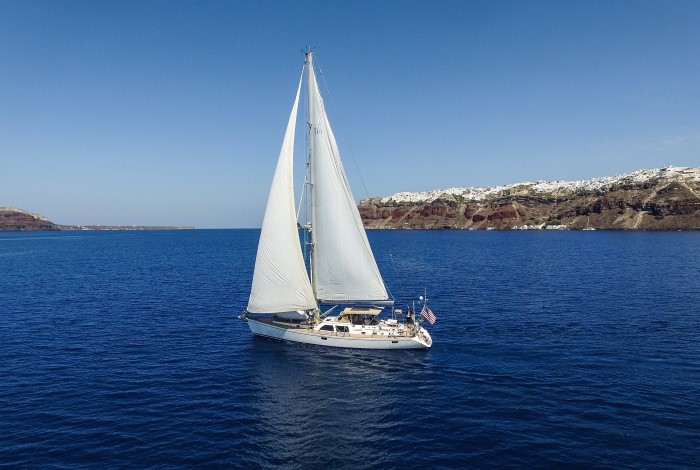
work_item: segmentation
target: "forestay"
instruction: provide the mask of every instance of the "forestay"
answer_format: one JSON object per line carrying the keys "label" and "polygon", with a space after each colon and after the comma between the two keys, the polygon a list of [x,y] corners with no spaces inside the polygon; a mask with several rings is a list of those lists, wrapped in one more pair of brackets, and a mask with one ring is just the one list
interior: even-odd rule
{"label": "forestay", "polygon": [[293,175],[293,160],[294,138],[301,83],[301,78],[279,156],[266,208],[259,241],[250,296],[247,311],[253,313],[275,313],[316,308],[316,303],[304,262],[299,239],[294,202]]}
{"label": "forestay", "polygon": [[313,282],[317,300],[333,302],[375,300],[388,300],[387,292],[369,244],[341,162],[338,147],[325,111],[323,100],[318,88],[312,62],[312,54],[308,54],[308,81],[311,159],[313,249],[312,266]]}

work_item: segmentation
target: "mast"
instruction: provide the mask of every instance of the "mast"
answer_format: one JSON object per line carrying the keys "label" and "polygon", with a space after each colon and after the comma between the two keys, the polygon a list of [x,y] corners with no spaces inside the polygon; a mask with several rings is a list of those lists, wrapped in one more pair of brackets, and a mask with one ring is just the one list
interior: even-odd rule
{"label": "mast", "polygon": [[315,181],[313,168],[314,146],[312,135],[311,135],[314,130],[315,117],[314,108],[312,105],[311,97],[313,96],[311,75],[313,72],[313,54],[310,45],[305,52],[305,63],[307,70],[307,109],[309,121],[307,127],[308,151],[307,162],[309,174],[309,196],[308,200],[311,208],[311,220],[309,230],[311,237],[309,248],[309,275],[314,297],[317,298],[317,291],[314,276],[315,236],[314,229],[316,225],[316,212],[313,205],[314,197],[314,187]]}

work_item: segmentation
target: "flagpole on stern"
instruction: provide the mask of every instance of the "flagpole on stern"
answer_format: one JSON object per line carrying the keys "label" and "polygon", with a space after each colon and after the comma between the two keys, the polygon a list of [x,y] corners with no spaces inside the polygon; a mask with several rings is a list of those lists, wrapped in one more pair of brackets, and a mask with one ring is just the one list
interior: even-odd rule
{"label": "flagpole on stern", "polygon": [[432,325],[436,322],[436,317],[427,305],[427,290],[424,290],[424,296],[420,296],[420,298],[423,302],[423,307],[420,315],[425,319]]}

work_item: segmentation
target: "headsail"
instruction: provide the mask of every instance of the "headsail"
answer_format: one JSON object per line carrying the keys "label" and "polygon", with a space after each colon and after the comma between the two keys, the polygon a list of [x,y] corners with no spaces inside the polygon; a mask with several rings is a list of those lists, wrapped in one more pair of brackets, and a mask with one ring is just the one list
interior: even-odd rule
{"label": "headsail", "polygon": [[317,299],[329,302],[387,300],[388,294],[372,252],[340,159],[338,147],[327,116],[317,83],[312,62],[312,53],[307,54],[311,158],[313,260],[312,264],[313,284]]}
{"label": "headsail", "polygon": [[317,306],[309,280],[301,250],[294,203],[293,176],[293,159],[294,139],[301,82],[301,78],[279,156],[267,204],[259,241],[250,296],[247,311],[253,313],[273,313],[313,309]]}

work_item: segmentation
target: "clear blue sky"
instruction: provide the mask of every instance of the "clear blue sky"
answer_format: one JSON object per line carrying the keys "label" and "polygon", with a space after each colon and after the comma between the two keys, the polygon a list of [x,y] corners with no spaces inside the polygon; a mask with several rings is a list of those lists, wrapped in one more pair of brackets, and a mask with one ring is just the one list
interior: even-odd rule
{"label": "clear blue sky", "polygon": [[669,165],[700,166],[700,1],[686,1],[307,1],[54,1],[0,0],[0,205],[18,206],[66,224],[183,224],[201,227],[259,227],[302,62],[302,48],[312,45],[333,98],[326,103],[343,152],[348,141],[366,186],[366,194],[348,151],[343,157],[356,198],[451,187],[481,186],[538,180],[583,179]]}

